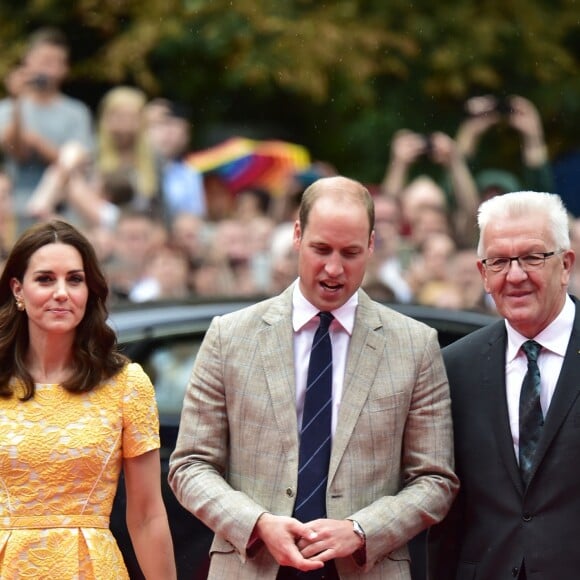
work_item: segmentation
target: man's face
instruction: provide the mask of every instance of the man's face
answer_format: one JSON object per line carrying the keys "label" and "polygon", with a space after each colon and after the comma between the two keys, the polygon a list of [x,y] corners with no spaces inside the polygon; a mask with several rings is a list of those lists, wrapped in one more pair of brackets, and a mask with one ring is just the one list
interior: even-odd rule
{"label": "man's face", "polygon": [[301,232],[300,223],[296,222],[294,232],[294,246],[298,253],[298,269],[301,290],[308,301],[321,310],[333,310],[343,305],[358,289],[362,282],[367,264],[374,247],[374,233],[369,237],[369,223],[366,210],[362,203],[343,199],[337,201],[333,196],[324,196],[317,199],[312,208],[305,230]]}
{"label": "man's face", "polygon": [[379,196],[374,200],[375,208],[375,255],[379,255],[383,258],[388,258],[392,257],[396,254],[399,244],[399,232],[401,225],[400,213],[396,203],[381,196]]}
{"label": "man's face", "polygon": [[128,217],[119,222],[117,229],[117,234],[115,240],[115,251],[117,256],[122,260],[130,264],[134,264],[139,267],[144,264],[151,249],[153,244],[153,224],[144,217],[136,216],[134,217]]}
{"label": "man's face", "polygon": [[[574,261],[574,251],[568,250],[546,259],[543,267],[533,271],[524,271],[516,261],[512,261],[507,271],[495,273],[485,268],[479,260],[478,265],[486,291],[492,295],[499,313],[508,320],[515,329],[528,338],[534,337],[557,317],[564,303],[570,271]],[[490,223],[484,233],[484,257],[515,257],[540,252],[550,252],[560,250],[555,245],[545,215],[536,215]]]}
{"label": "man's face", "polygon": [[28,53],[25,60],[25,65],[31,77],[36,77],[41,76],[47,78],[52,87],[58,88],[65,78],[68,73],[68,55],[66,50],[62,47],[46,43],[42,43],[32,48]]}
{"label": "man's face", "polygon": [[154,147],[164,160],[172,160],[181,156],[188,148],[190,137],[190,127],[188,122],[184,119],[166,114],[150,124],[150,136]]}

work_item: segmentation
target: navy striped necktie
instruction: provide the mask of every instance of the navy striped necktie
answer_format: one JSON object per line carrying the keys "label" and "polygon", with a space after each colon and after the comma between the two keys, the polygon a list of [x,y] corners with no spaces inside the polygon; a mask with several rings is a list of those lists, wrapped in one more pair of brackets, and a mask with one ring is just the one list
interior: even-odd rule
{"label": "navy striped necktie", "polygon": [[294,516],[303,522],[326,517],[326,488],[330,458],[331,444],[332,396],[332,351],[329,327],[334,317],[330,312],[319,312],[320,323],[313,340],[308,370],[302,426],[300,436],[298,485]]}
{"label": "navy striped necktie", "polygon": [[533,340],[528,340],[521,346],[528,359],[527,373],[524,378],[520,395],[519,410],[519,458],[520,470],[524,484],[528,484],[535,451],[542,431],[544,420],[540,402],[540,373],[537,361],[542,346]]}

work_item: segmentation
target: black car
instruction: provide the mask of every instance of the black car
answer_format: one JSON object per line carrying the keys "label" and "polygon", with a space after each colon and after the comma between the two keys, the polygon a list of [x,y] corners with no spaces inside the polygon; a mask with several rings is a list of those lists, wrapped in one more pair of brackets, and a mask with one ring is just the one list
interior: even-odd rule
{"label": "black car", "polygon": [[[224,314],[252,304],[254,300],[215,300],[199,302],[165,302],[125,305],[112,308],[110,322],[117,334],[123,352],[133,360],[141,364],[155,386],[160,418],[162,489],[172,532],[179,579],[202,580],[206,578],[208,565],[208,552],[212,537],[212,532],[178,503],[167,483],[169,457],[175,445],[183,398],[193,364],[205,333],[214,316]],[[496,320],[496,316],[481,313],[441,309],[412,305],[388,304],[393,308],[436,329],[441,347],[449,344],[471,332]],[[136,560],[125,524],[125,484],[121,480],[111,516],[111,527],[122,551],[132,579],[144,579]],[[422,536],[411,543],[414,580],[423,580],[425,576],[423,552],[424,540]]]}

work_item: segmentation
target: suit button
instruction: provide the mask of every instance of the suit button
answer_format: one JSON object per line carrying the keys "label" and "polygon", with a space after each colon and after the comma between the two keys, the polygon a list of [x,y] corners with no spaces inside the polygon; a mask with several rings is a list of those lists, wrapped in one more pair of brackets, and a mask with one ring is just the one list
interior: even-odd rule
{"label": "suit button", "polygon": [[522,517],[522,518],[524,522],[527,522],[531,521],[533,516],[532,515],[528,513],[524,513]]}
{"label": "suit button", "polygon": [[286,492],[287,497],[292,497],[294,496],[294,492],[292,488],[288,488],[287,487]]}
{"label": "suit button", "polygon": [[515,578],[517,577],[519,573],[519,569],[517,567],[513,567],[511,572],[513,577]]}

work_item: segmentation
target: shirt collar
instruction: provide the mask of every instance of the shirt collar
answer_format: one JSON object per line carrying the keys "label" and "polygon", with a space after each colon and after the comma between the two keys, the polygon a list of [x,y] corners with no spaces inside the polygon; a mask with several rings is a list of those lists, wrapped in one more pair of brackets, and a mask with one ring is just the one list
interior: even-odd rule
{"label": "shirt collar", "polygon": [[[292,315],[292,324],[295,332],[300,330],[313,318],[318,314],[319,310],[305,298],[300,289],[299,280],[296,280],[294,287],[292,301],[293,306]],[[358,301],[358,293],[356,292],[340,307],[331,311],[336,320],[345,331],[350,335],[352,335]]]}
{"label": "shirt collar", "polygon": [[[543,330],[534,338],[542,347],[553,352],[562,357],[565,356],[575,317],[575,305],[571,298],[567,294],[564,306],[557,317]],[[507,362],[511,362],[517,355],[522,345],[528,338],[522,335],[510,325],[508,321],[505,321],[508,337],[507,356]]]}

